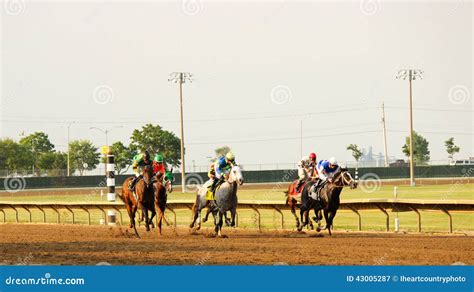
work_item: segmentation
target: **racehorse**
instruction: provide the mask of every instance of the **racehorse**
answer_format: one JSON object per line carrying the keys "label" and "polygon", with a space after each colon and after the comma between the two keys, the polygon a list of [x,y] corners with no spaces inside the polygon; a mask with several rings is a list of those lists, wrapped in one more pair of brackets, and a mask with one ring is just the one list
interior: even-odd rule
{"label": "racehorse", "polygon": [[[139,207],[145,220],[146,230],[150,232],[150,225],[154,226],[152,221],[156,213],[155,211],[154,200],[153,179],[154,179],[152,166],[148,165],[143,169],[143,178],[136,183],[135,188],[135,194],[129,190],[129,184],[133,177],[130,177],[125,180],[122,186],[122,194],[118,196],[125,204],[130,219],[130,223],[129,227],[134,229],[136,235],[139,239],[140,237],[136,229],[135,216]],[[148,211],[151,211],[151,218],[148,217]]]}
{"label": "racehorse", "polygon": [[340,168],[334,175],[332,182],[327,182],[319,189],[320,201],[315,200],[314,198],[310,196],[310,189],[316,182],[309,182],[303,189],[301,198],[302,202],[300,209],[301,220],[302,224],[298,227],[298,231],[301,231],[303,227],[309,224],[309,212],[312,208],[317,215],[318,231],[320,231],[320,224],[322,217],[319,211],[323,210],[326,225],[325,229],[327,229],[330,235],[333,224],[333,220],[336,214],[340,204],[340,197],[343,187],[348,186],[352,189],[357,188],[357,181],[354,180],[349,172],[347,168]]}
{"label": "racehorse", "polygon": [[162,221],[164,220],[167,225],[169,225],[164,214],[166,208],[167,198],[167,192],[172,193],[172,184],[174,180],[172,173],[172,171],[168,171],[164,174],[161,173],[156,176],[156,179],[153,184],[154,194],[154,208],[157,213],[157,226],[159,234],[162,235]]}
{"label": "racehorse", "polygon": [[[226,212],[230,210],[231,216],[229,224],[232,228],[235,226],[235,220],[237,204],[238,204],[237,193],[238,185],[243,185],[244,179],[240,167],[236,165],[231,168],[227,181],[223,182],[219,188],[215,192],[216,207],[212,211],[214,219],[216,235],[221,236],[221,231],[223,223],[223,217],[225,216],[227,222]],[[197,227],[198,230],[201,226],[201,210],[207,206],[207,201],[206,197],[207,191],[207,187],[199,187],[195,203],[192,209],[193,213],[193,218],[189,228]]]}
{"label": "racehorse", "polygon": [[[308,182],[316,182],[318,178],[318,174],[316,168],[314,168],[313,173],[313,175],[299,187],[299,192],[297,192],[296,187],[298,183],[298,179],[293,181],[289,186],[287,191],[285,192],[286,200],[285,204],[289,206],[291,211],[291,212],[295,218],[296,222],[296,227],[299,228],[300,226],[300,221],[296,213],[296,209],[299,204],[301,204],[301,195],[302,191]],[[313,229],[313,225],[311,221],[309,223],[310,228]]]}

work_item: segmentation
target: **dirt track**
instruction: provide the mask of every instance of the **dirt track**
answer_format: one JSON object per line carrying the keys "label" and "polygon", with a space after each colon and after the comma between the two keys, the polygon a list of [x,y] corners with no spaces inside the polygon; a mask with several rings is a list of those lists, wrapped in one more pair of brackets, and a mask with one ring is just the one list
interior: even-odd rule
{"label": "dirt track", "polygon": [[156,232],[146,233],[142,226],[139,231],[143,238],[140,240],[131,235],[130,231],[124,227],[23,224],[2,224],[0,228],[0,264],[49,264],[64,265],[69,264],[94,265],[106,262],[115,265],[132,265],[136,264],[151,265],[242,264],[265,265],[280,264],[355,265],[448,265],[458,262],[473,265],[474,261],[473,249],[474,237],[462,235],[398,234],[337,232],[331,237],[326,234],[318,235],[313,231],[306,233],[299,233],[292,231],[267,231],[260,233],[256,231],[224,229],[229,238],[214,238],[210,236],[211,230],[207,229],[193,235],[185,229],[180,229],[176,235],[170,227],[165,228],[163,237],[159,238]]}

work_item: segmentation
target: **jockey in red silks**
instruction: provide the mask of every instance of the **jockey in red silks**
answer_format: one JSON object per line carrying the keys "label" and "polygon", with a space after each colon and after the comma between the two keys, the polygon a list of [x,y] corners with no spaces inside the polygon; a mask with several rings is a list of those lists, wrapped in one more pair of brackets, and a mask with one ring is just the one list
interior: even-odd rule
{"label": "jockey in red silks", "polygon": [[167,173],[166,172],[166,168],[164,162],[163,156],[159,154],[156,154],[153,161],[153,173],[154,175],[158,175],[158,173],[163,174]]}
{"label": "jockey in red silks", "polygon": [[309,155],[304,157],[299,161],[298,166],[298,173],[299,179],[297,184],[295,188],[296,192],[299,192],[299,189],[305,180],[314,176],[314,173],[316,169],[316,163],[317,157],[315,153],[310,153]]}

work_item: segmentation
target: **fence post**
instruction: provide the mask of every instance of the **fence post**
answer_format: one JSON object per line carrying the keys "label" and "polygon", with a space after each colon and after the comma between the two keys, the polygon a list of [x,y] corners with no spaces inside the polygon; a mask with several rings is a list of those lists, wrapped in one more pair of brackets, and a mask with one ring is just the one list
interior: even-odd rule
{"label": "fence post", "polygon": [[[106,149],[107,153],[106,160],[106,171],[107,177],[106,179],[108,191],[107,196],[107,200],[110,202],[115,202],[115,172],[114,155],[110,152],[110,148]],[[116,214],[114,210],[108,210],[107,213],[107,219],[108,225],[115,225],[116,223]]]}

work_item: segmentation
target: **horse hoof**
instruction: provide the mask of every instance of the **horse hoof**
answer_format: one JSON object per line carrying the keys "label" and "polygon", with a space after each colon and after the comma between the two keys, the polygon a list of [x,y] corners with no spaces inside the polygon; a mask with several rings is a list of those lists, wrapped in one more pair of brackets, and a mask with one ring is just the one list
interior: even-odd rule
{"label": "horse hoof", "polygon": [[319,228],[318,226],[316,230],[318,231],[316,232],[318,232],[322,231],[321,230],[320,226]]}

